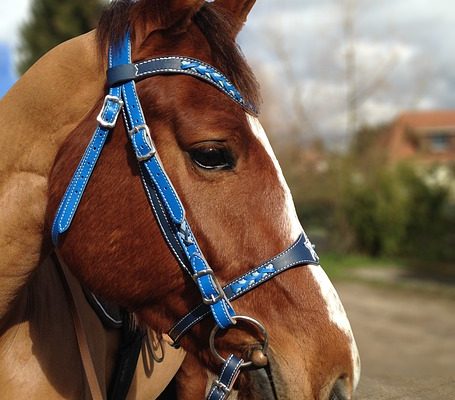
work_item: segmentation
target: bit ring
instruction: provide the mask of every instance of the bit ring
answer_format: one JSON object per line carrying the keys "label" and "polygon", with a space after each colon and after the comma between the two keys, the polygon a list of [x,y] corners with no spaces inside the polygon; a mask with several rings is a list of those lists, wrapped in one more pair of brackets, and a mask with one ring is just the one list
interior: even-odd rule
{"label": "bit ring", "polygon": [[[267,331],[262,323],[255,319],[251,317],[239,315],[237,315],[230,317],[235,321],[244,321],[253,325],[261,332],[263,336],[262,347],[262,351],[265,356],[267,354],[268,346],[268,335]],[[215,325],[210,334],[209,341],[209,345],[212,353],[221,363],[225,363],[227,361],[219,353],[216,349],[214,341],[217,333],[220,329],[218,325]],[[243,368],[249,367],[253,365],[253,361],[249,360],[242,363],[240,367]]]}

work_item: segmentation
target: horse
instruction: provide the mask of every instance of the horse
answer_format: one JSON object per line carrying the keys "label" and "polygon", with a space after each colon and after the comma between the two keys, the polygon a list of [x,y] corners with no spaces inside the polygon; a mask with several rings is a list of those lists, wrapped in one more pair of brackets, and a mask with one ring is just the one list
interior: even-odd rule
{"label": "horse", "polygon": [[[2,101],[3,143],[23,151],[4,155],[2,179],[2,229],[0,240],[2,252],[0,300],[2,366],[0,380],[7,397],[91,398],[71,318],[71,298],[81,318],[103,397],[112,378],[115,351],[119,345],[118,333],[105,330],[89,305],[81,287],[132,312],[137,325],[162,334],[201,301],[193,280],[183,273],[160,230],[159,219],[152,215],[140,180],[141,170],[128,144],[126,127],[118,122],[112,130],[69,230],[59,239],[58,254],[67,269],[62,279],[55,262],[46,258],[53,251],[50,234],[59,203],[91,135],[97,125],[97,116],[105,101],[105,75],[108,44],[117,42],[130,30],[132,56],[135,61],[179,55],[202,61],[227,75],[255,110],[260,99],[253,75],[234,41],[255,1],[248,0],[184,1],[113,1],[101,19],[98,30],[60,46],[35,65]],[[136,83],[153,145],[186,211],[186,217],[207,261],[223,286],[253,267],[292,247],[303,233],[293,205],[291,194],[265,134],[257,118],[212,85],[190,76],[167,73]],[[349,322],[335,290],[320,266],[301,262],[232,303],[239,315],[250,315],[268,330],[269,348],[265,353],[267,374],[260,368],[243,368],[230,398],[269,399],[306,399],[351,398],[359,379],[359,357]],[[176,396],[180,399],[203,398],[210,389],[211,376],[219,371],[219,361],[213,346],[222,354],[236,353],[248,360],[258,347],[258,333],[252,326],[239,324],[214,340],[213,319],[205,318],[180,340],[181,349],[171,349],[172,340],[163,335],[164,359],[148,367],[142,364],[147,352],[144,348],[127,398],[156,398],[176,373]],[[32,208],[28,203],[32,195],[35,203]],[[70,286],[71,297],[65,287],[65,281]]]}

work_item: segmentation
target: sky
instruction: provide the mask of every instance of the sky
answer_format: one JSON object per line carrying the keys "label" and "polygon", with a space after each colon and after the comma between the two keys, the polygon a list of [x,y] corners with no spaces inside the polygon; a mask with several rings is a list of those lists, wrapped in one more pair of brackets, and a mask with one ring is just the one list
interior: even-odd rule
{"label": "sky", "polygon": [[2,0],[0,3],[0,16],[1,20],[0,27],[0,99],[11,86],[17,78],[14,66],[15,49],[17,48],[18,42],[18,30],[20,24],[26,17],[30,2],[30,0],[16,0],[12,1]]}
{"label": "sky", "polygon": [[[455,3],[451,0],[350,0],[354,6],[352,14],[353,32],[349,41],[343,30],[348,0],[259,0],[256,4],[241,37],[243,47],[261,82],[266,102],[268,98],[281,98],[281,107],[275,105],[271,111],[282,116],[281,122],[277,117],[271,123],[277,131],[284,122],[292,119],[295,108],[290,104],[298,101],[309,124],[300,124],[303,135],[320,134],[335,140],[343,140],[347,131],[347,115],[346,96],[347,90],[345,54],[349,42],[355,50],[356,68],[355,79],[358,97],[358,124],[377,124],[387,122],[404,110],[455,108]],[[264,109],[270,111],[265,103]]]}
{"label": "sky", "polygon": [[[258,0],[238,41],[256,73],[263,89],[265,103],[263,108],[266,119],[275,130],[285,129],[293,119],[298,119],[297,127],[302,131],[302,136],[315,134],[342,140],[347,130],[346,92],[354,87],[359,99],[357,107],[358,123],[376,124],[388,121],[402,111],[412,109],[440,109],[455,108],[455,53],[453,44],[455,39],[455,3],[451,0]],[[13,63],[17,53],[19,24],[26,18],[30,0],[0,1],[2,21],[0,25],[0,98],[16,78]],[[347,85],[345,55],[348,48],[355,48],[355,77]],[[342,29],[348,2],[354,3],[352,15],[354,33],[348,38]]]}

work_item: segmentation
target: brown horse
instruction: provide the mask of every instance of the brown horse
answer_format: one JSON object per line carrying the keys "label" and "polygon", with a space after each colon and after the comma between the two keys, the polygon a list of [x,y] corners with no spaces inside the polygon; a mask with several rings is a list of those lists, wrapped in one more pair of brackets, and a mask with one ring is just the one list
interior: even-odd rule
{"label": "brown horse", "polygon": [[[175,1],[115,1],[102,19],[98,31],[98,52],[91,34],[79,40],[80,45],[65,46],[54,60],[62,71],[54,77],[46,67],[43,78],[60,94],[51,98],[56,102],[38,109],[47,111],[60,122],[51,125],[46,114],[41,115],[43,131],[49,125],[51,142],[42,166],[28,159],[24,162],[33,165],[32,176],[19,176],[22,187],[3,194],[2,201],[19,192],[24,200],[33,193],[41,195],[35,209],[8,221],[9,230],[0,237],[2,247],[13,249],[2,260],[1,314],[3,331],[0,348],[6,355],[0,378],[10,397],[61,398],[86,398],[87,389],[67,309],[65,298],[61,282],[52,264],[33,268],[49,251],[49,228],[45,229],[43,246],[40,240],[47,179],[55,150],[59,149],[51,175],[46,227],[49,227],[63,193],[96,124],[96,116],[102,104],[105,62],[97,53],[106,54],[108,41],[118,39],[130,26],[133,36],[133,59],[140,60],[155,56],[178,54],[197,58],[213,65],[228,75],[252,104],[259,101],[254,78],[235,45],[235,38],[254,2],[219,0],[209,4],[199,0]],[[223,284],[288,247],[301,232],[289,191],[260,123],[216,89],[191,77],[179,76],[159,76],[137,84],[138,92],[160,157],[187,210],[187,217],[207,259]],[[140,322],[159,332],[165,332],[180,317],[197,304],[199,297],[192,281],[182,274],[164,240],[148,206],[123,125],[117,124],[97,166],[71,228],[61,241],[60,253],[80,282],[97,294],[134,312]],[[306,399],[351,398],[359,377],[358,354],[348,321],[335,290],[319,266],[302,266],[290,270],[236,301],[234,305],[239,314],[254,316],[267,326],[270,336],[269,361],[275,396],[281,399]],[[188,354],[177,376],[178,399],[204,398],[211,373],[217,372],[217,362],[210,353],[207,339],[213,323],[208,319],[192,330],[181,344]],[[112,372],[112,352],[119,338],[103,331],[82,296],[77,297],[78,284],[73,281],[76,304],[82,308],[99,382],[106,388]],[[155,398],[177,369],[183,353],[166,351],[165,361],[148,377],[140,366],[129,398]],[[256,342],[255,335],[236,329],[216,342],[221,351],[239,351],[247,355]],[[238,398],[271,398],[271,391],[263,390],[262,375],[251,372],[243,375],[237,384]],[[228,155],[229,168],[207,170],[199,155],[213,150]],[[18,373],[18,358],[26,359],[27,368]],[[40,68],[38,64],[28,75],[38,81]],[[81,72],[74,66],[89,64]],[[20,267],[16,270],[7,267],[7,262]],[[16,104],[11,93],[8,105]],[[12,155],[4,170],[15,161]],[[36,94],[33,90],[25,94],[31,98]],[[15,243],[24,237],[26,243]]]}

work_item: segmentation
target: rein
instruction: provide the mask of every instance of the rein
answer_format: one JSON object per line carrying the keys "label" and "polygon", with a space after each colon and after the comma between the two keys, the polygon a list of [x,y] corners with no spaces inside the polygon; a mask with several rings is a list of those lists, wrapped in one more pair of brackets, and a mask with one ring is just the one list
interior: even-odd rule
{"label": "rein", "polygon": [[207,400],[222,400],[228,397],[241,369],[251,365],[253,361],[246,361],[232,354],[225,360],[219,355],[213,344],[216,333],[219,329],[229,329],[240,319],[255,326],[263,336],[262,353],[267,354],[267,332],[264,326],[254,318],[237,315],[231,304],[232,301],[284,271],[298,265],[318,264],[319,259],[306,235],[303,231],[294,244],[284,251],[222,287],[206,260],[186,219],[184,207],[166,173],[157,153],[136,92],[135,81],[161,74],[183,74],[193,76],[214,86],[251,114],[255,115],[256,111],[245,101],[240,93],[226,77],[212,66],[193,58],[174,56],[155,58],[133,64],[131,58],[131,43],[129,32],[121,43],[109,46],[108,84],[110,88],[97,119],[98,125],[73,176],[57,211],[52,228],[52,240],[57,247],[59,237],[68,230],[108,135],[115,126],[119,115],[122,110],[132,147],[138,161],[141,177],[145,192],[164,238],[179,264],[191,277],[199,290],[202,300],[201,304],[179,320],[169,332],[175,347],[190,328],[210,314],[216,323],[211,335],[210,347],[216,358],[224,363],[219,377],[213,384]]}

